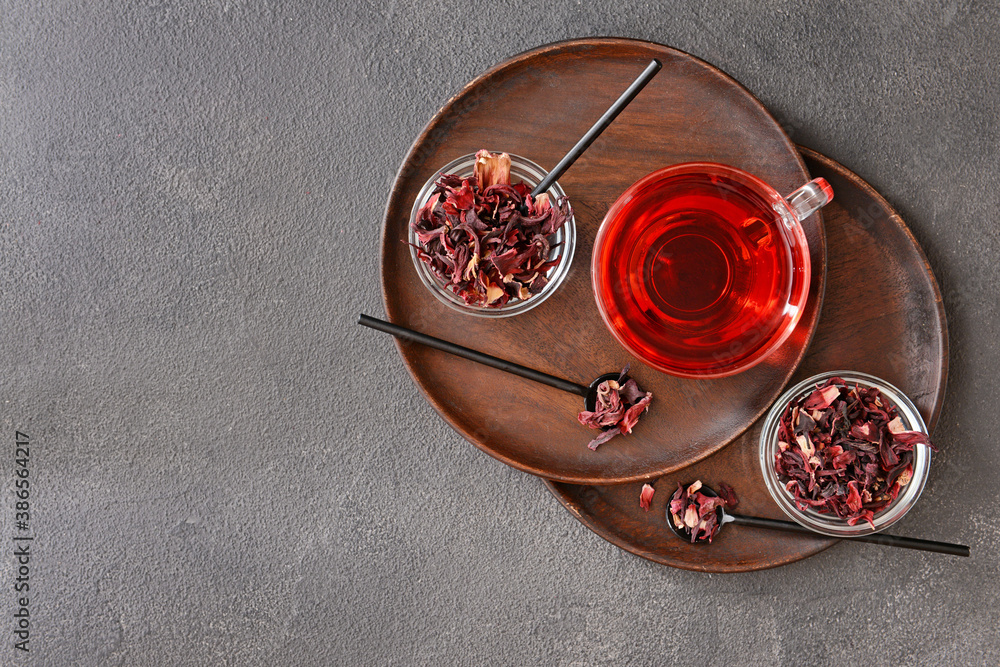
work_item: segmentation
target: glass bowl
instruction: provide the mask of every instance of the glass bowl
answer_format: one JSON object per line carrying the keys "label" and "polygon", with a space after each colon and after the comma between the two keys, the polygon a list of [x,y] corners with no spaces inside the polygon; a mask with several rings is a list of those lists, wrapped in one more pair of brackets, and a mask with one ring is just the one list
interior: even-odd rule
{"label": "glass bowl", "polygon": [[[469,154],[458,158],[444,166],[428,180],[417,195],[411,212],[408,236],[411,257],[419,278],[437,299],[454,310],[476,316],[498,318],[511,316],[526,312],[540,304],[555,292],[565,279],[570,269],[574,253],[576,240],[575,217],[571,216],[557,232],[549,237],[552,247],[548,258],[560,257],[559,263],[550,269],[547,275],[548,281],[542,291],[525,300],[515,299],[500,307],[468,305],[457,295],[420,260],[417,253],[418,240],[413,229],[413,223],[421,207],[428,201],[438,179],[444,174],[456,174],[462,177],[472,177],[476,154]],[[546,171],[532,161],[511,153],[511,183],[524,182],[533,188],[547,175]],[[552,202],[566,195],[556,181],[547,191]]]}
{"label": "glass bowl", "polygon": [[832,514],[823,514],[811,509],[801,510],[793,497],[786,489],[775,470],[774,461],[779,450],[777,433],[781,417],[790,402],[804,398],[820,384],[833,377],[839,377],[849,384],[856,384],[864,388],[876,387],[893,405],[907,430],[927,432],[926,426],[913,402],[896,387],[874,376],[854,371],[833,371],[819,374],[801,382],[786,391],[772,406],[765,418],[759,441],[759,461],[765,484],[772,498],[789,518],[818,533],[835,537],[854,537],[878,532],[892,525],[904,516],[919,498],[928,477],[931,451],[926,445],[919,444],[914,446],[913,474],[911,480],[901,491],[894,502],[874,516],[874,528],[865,520],[851,527],[846,521]]}

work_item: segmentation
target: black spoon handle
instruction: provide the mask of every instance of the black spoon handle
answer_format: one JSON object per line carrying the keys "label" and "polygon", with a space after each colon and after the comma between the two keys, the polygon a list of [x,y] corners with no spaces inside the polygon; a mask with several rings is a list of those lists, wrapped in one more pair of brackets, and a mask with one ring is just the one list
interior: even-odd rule
{"label": "black spoon handle", "polygon": [[485,365],[574,394],[586,397],[589,391],[588,387],[554,376],[444,340],[375,318],[361,314],[358,321],[359,324],[390,334],[398,338],[418,343]]}
{"label": "black spoon handle", "polygon": [[535,196],[546,191],[579,157],[591,144],[615,119],[623,110],[649,82],[662,66],[658,60],[653,59],[639,76],[563,158],[533,190],[531,195]]}
{"label": "black spoon handle", "polygon": [[[846,540],[906,548],[966,557],[970,557],[971,553],[969,546],[876,533],[862,536],[842,538]],[[765,518],[736,515],[731,515],[733,523],[750,527],[781,530],[808,534],[818,537],[825,537],[796,523]]]}

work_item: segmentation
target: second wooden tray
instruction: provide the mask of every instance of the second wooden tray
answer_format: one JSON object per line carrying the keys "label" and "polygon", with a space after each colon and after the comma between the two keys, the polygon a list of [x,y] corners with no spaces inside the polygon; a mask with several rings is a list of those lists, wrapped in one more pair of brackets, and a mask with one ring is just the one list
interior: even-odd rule
{"label": "second wooden tray", "polygon": [[[924,254],[903,221],[882,197],[860,178],[837,163],[809,149],[800,148],[813,175],[827,178],[835,190],[835,200],[824,210],[829,243],[827,295],[815,338],[793,382],[828,370],[857,370],[878,376],[897,386],[914,401],[931,430],[943,403],[948,364],[948,342],[945,315],[938,287]],[[584,486],[547,482],[549,489],[575,517],[603,538],[642,557],[679,568],[709,572],[736,572],[768,568],[806,558],[838,542],[834,539],[728,525],[710,545],[691,545],[676,538],[666,524],[665,506],[678,484],[700,480],[717,489],[722,481],[734,487],[740,499],[738,513],[788,520],[766,492],[758,461],[759,422],[744,435],[718,453],[694,465],[657,480],[652,508],[647,512],[638,507],[641,484]]]}

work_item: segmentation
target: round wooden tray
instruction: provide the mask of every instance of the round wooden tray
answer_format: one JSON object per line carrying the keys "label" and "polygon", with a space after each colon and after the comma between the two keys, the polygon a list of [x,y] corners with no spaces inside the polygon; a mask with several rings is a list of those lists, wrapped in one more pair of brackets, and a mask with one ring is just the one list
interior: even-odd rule
{"label": "round wooden tray", "polygon": [[[728,163],[758,175],[781,192],[790,192],[809,179],[800,155],[762,105],[740,85],[715,68],[682,52],[647,42],[618,39],[583,39],[546,46],[514,57],[471,82],[442,108],[416,141],[397,175],[387,206],[382,244],[382,284],[387,316],[393,322],[583,384],[631,363],[633,377],[656,398],[633,434],[615,439],[595,452],[586,447],[594,433],[576,423],[581,398],[418,345],[396,341],[411,376],[433,406],[461,435],[503,462],[536,475],[567,482],[609,484],[656,477],[711,455],[749,427],[778,395],[798,365],[815,328],[825,280],[825,238],[819,214],[804,222],[811,250],[813,270],[810,303],[793,336],[767,360],[749,371],[721,380],[688,380],[670,377],[645,367],[618,345],[601,320],[591,291],[589,265],[593,239],[605,212],[626,187],[654,169],[679,162],[704,160]],[[453,311],[437,301],[418,279],[405,241],[410,211],[419,188],[445,163],[481,148],[514,152],[550,169],[655,56],[664,68],[559,181],[575,206],[578,241],[571,271],[557,293],[532,311],[502,320],[479,318]]]}
{"label": "round wooden tray", "polygon": [[[923,252],[900,217],[868,184],[839,164],[808,149],[800,148],[813,175],[825,177],[833,186],[836,199],[824,209],[828,242],[828,281],[822,316],[812,345],[796,375],[796,381],[826,370],[850,369],[873,374],[897,386],[915,402],[930,429],[936,421],[944,398],[948,361],[947,327],[940,292]],[[598,487],[546,482],[552,492],[583,524],[615,545],[648,559],[681,568],[709,572],[739,572],[773,567],[805,558],[834,544],[838,540],[728,525],[710,545],[691,545],[676,538],[666,524],[665,507],[677,484],[700,480],[717,489],[720,482],[732,484],[739,497],[739,514],[786,519],[765,488],[758,462],[759,423],[722,451],[690,467],[659,479],[650,512],[639,508],[640,483]]]}

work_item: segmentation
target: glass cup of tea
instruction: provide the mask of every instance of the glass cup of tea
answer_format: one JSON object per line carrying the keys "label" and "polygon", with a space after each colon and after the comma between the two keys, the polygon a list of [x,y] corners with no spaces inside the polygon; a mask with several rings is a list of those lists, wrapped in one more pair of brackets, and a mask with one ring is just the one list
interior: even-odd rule
{"label": "glass cup of tea", "polygon": [[833,191],[825,179],[817,178],[785,197],[754,175],[724,164],[700,162],[674,165],[653,172],[629,187],[610,208],[597,233],[592,258],[592,283],[598,307],[606,326],[624,347],[643,362],[666,373],[683,377],[725,377],[755,366],[787,339],[801,317],[808,296],[811,270],[808,244],[800,222],[832,199]]}

